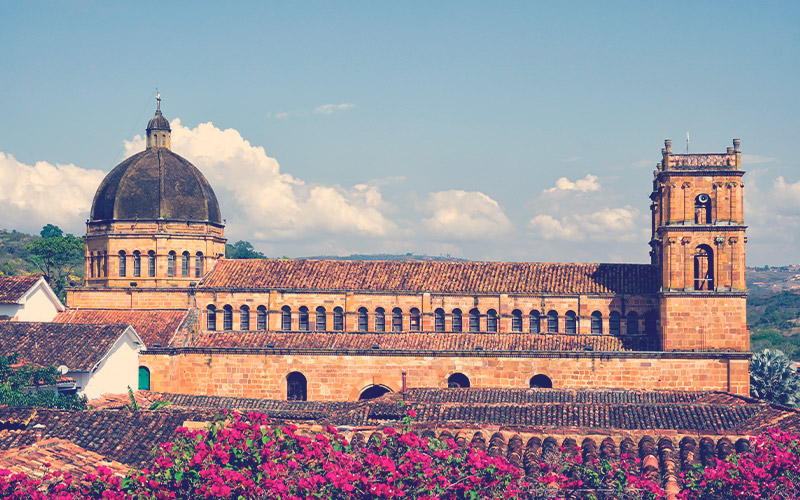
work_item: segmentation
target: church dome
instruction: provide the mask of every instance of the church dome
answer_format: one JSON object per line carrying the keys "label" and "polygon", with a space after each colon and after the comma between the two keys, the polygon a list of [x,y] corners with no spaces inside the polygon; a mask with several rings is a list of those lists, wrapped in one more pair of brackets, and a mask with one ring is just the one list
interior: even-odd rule
{"label": "church dome", "polygon": [[168,120],[164,117],[158,108],[154,117],[149,121],[147,126],[147,130],[162,130],[171,131],[170,126]]}
{"label": "church dome", "polygon": [[160,96],[156,115],[150,121],[147,128],[147,149],[124,160],[107,175],[96,192],[91,209],[91,221],[158,219],[188,221],[205,221],[222,224],[219,206],[212,188],[201,172],[187,160],[170,150],[170,130],[168,121],[160,112]]}

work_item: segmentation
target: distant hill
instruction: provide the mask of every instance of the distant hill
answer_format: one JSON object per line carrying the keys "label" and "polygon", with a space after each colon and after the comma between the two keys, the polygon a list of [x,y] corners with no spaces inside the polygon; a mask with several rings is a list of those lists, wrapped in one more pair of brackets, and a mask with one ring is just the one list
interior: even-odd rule
{"label": "distant hill", "polygon": [[350,260],[373,261],[467,261],[467,259],[452,257],[448,255],[444,256],[437,256],[421,255],[409,253],[405,254],[352,254],[348,256],[335,256],[329,255],[319,256],[303,257],[300,259],[333,260]]}
{"label": "distant hill", "polygon": [[30,262],[28,253],[25,246],[40,237],[19,232],[15,230],[9,231],[0,228],[0,275],[25,275],[35,273],[39,270]]}
{"label": "distant hill", "polygon": [[746,268],[746,279],[750,297],[773,295],[783,291],[792,290],[800,291],[800,265],[789,265],[774,267],[769,266],[759,267],[750,267]]}

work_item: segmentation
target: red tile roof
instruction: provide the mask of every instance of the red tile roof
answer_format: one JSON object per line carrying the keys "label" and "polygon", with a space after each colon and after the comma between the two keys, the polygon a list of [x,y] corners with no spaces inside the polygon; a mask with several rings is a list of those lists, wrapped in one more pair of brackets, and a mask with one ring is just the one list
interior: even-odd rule
{"label": "red tile roof", "polygon": [[[154,447],[160,443],[171,441],[175,436],[175,430],[188,421],[210,422],[214,415],[214,411],[201,409],[181,410],[140,411],[136,412],[113,410],[74,411],[47,409],[37,409],[23,430],[0,430],[0,448],[21,447],[31,445],[39,439],[39,433],[44,438],[58,438],[70,441],[80,447],[133,467],[145,467],[150,465],[155,458],[152,453]],[[0,407],[0,423],[4,420],[6,413],[16,414],[16,409]],[[37,425],[44,426],[36,429]]]}
{"label": "red tile roof", "polygon": [[87,474],[96,472],[98,466],[104,466],[110,469],[119,476],[123,476],[129,471],[130,467],[114,460],[110,460],[102,455],[85,449],[68,440],[56,438],[51,438],[20,448],[10,448],[0,452],[0,469],[8,469],[15,473],[24,473],[30,477],[42,478],[48,471],[52,472],[56,471],[68,474],[74,479],[81,480]]}
{"label": "red tile roof", "polygon": [[159,342],[163,347],[168,345],[180,326],[187,313],[187,310],[122,310],[100,309],[71,309],[57,315],[53,321],[57,323],[102,324],[115,324],[132,325],[147,347]]}
{"label": "red tile roof", "polygon": [[654,266],[637,264],[573,264],[486,262],[394,261],[343,261],[267,259],[219,260],[201,286],[212,288],[229,288],[331,290],[460,293],[529,293],[590,294],[610,293],[641,294],[657,292],[657,270]]}
{"label": "red tile roof", "polygon": [[40,278],[40,276],[4,276],[0,278],[0,304],[16,304],[20,299]]}
{"label": "red tile roof", "polygon": [[101,325],[67,324],[44,322],[0,322],[0,355],[5,356],[16,353],[22,361],[44,366],[52,366],[66,365],[70,370],[89,371],[105,356],[127,328],[123,325]]}
{"label": "red tile roof", "polygon": [[506,334],[422,332],[404,333],[337,333],[250,331],[206,331],[197,334],[189,347],[220,348],[266,348],[271,344],[272,348],[295,349],[318,349],[361,350],[370,349],[376,344],[380,349],[399,350],[473,351],[478,347],[485,351],[625,351],[650,349],[649,340],[645,335],[630,339],[607,335],[528,334],[524,333]]}

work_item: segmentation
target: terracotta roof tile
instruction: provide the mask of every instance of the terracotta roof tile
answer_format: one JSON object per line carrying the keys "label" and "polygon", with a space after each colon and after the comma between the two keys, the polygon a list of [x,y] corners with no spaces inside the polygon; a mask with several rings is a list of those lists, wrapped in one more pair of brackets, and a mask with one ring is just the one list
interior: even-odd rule
{"label": "terracotta roof tile", "polygon": [[522,333],[508,334],[420,332],[406,333],[343,333],[244,331],[206,331],[196,335],[190,347],[221,348],[266,348],[269,344],[274,348],[301,349],[369,350],[376,344],[383,350],[473,351],[478,347],[485,351],[612,351],[653,350],[652,340],[645,336],[625,338],[608,335],[528,334]]}
{"label": "terracotta roof tile", "polygon": [[273,259],[223,259],[218,262],[201,286],[212,288],[238,288],[377,291],[407,292],[470,293],[539,293],[590,294],[611,293],[640,294],[657,292],[657,270],[653,266],[637,264],[571,264],[488,262],[392,261],[340,261]]}
{"label": "terracotta roof tile", "polygon": [[178,330],[187,314],[187,310],[122,310],[100,309],[72,309],[58,314],[53,321],[57,323],[104,324],[116,324],[131,325],[147,346],[152,346],[157,343],[166,346]]}
{"label": "terracotta roof tile", "polygon": [[24,473],[31,477],[41,478],[49,471],[56,471],[66,473],[75,479],[80,480],[88,473],[95,473],[99,466],[106,466],[119,476],[123,476],[130,470],[129,466],[107,458],[102,455],[85,449],[67,440],[54,438],[44,440],[19,448],[8,448],[0,452],[0,469],[8,469],[15,473]]}
{"label": "terracotta roof tile", "polygon": [[[176,429],[187,421],[210,421],[215,413],[211,410],[195,409],[178,411],[174,410],[132,412],[115,410],[72,411],[46,409],[37,409],[34,418],[29,421],[24,431],[0,431],[0,448],[18,447],[33,444],[37,439],[36,425],[42,425],[41,432],[43,438],[58,438],[67,440],[85,449],[133,467],[143,467],[149,465],[154,458],[151,452],[156,445],[173,439]],[[7,411],[14,411],[7,408],[0,408],[0,422]]]}
{"label": "terracotta roof tile", "polygon": [[4,276],[0,278],[0,304],[16,304],[20,299],[40,278],[40,276]]}
{"label": "terracotta roof tile", "polygon": [[21,361],[37,364],[42,366],[65,365],[71,370],[89,371],[105,356],[116,341],[123,333],[127,327],[122,325],[101,325],[67,324],[44,322],[0,322],[0,355],[6,356],[17,352]]}

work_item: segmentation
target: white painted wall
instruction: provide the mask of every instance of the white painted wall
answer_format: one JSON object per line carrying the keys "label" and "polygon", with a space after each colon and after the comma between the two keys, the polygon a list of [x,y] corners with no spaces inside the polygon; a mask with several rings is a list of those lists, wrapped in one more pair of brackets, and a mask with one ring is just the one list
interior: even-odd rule
{"label": "white painted wall", "polygon": [[23,303],[17,318],[20,321],[40,321],[45,322],[53,320],[58,312],[63,309],[52,291],[43,279],[37,282],[22,298]]}
{"label": "white painted wall", "polygon": [[65,309],[43,278],[40,278],[20,299],[17,304],[6,304],[0,305],[0,316],[5,315],[14,320],[20,321],[41,322],[48,322],[53,320],[57,313]]}
{"label": "white painted wall", "polygon": [[73,377],[79,384],[78,394],[85,394],[90,401],[105,394],[119,394],[127,392],[128,385],[135,391],[138,387],[138,375],[139,359],[138,354],[141,346],[136,344],[139,340],[130,327],[117,341],[108,354],[91,374],[73,373],[71,372],[67,375]]}

